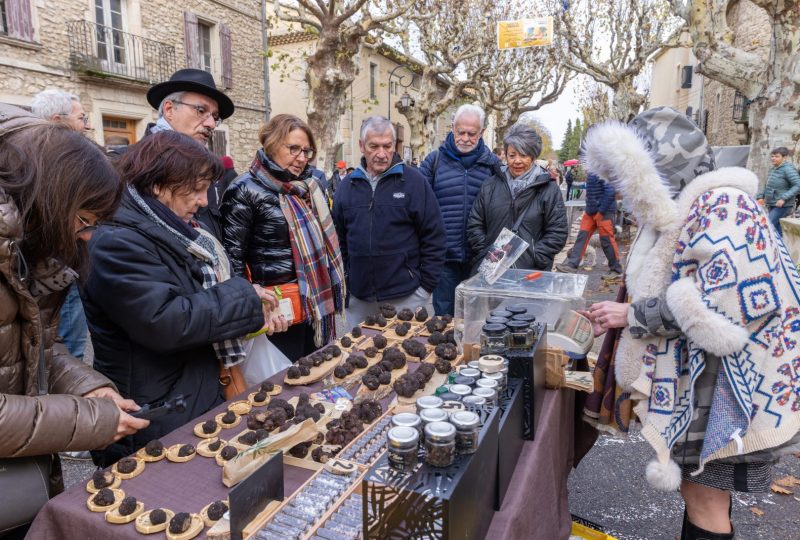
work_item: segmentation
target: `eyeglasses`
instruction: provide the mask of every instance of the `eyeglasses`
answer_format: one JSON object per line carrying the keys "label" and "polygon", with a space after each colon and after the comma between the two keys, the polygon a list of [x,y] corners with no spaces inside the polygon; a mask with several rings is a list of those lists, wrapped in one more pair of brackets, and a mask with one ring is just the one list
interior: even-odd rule
{"label": "eyeglasses", "polygon": [[75,232],[75,235],[78,236],[84,233],[91,232],[95,231],[98,227],[98,223],[91,224],[78,214],[77,217],[78,220],[82,226]]}
{"label": "eyeglasses", "polygon": [[[83,114],[77,118],[79,119],[78,120],[82,122],[85,125],[89,125],[90,119],[87,115]],[[70,117],[68,116],[72,113],[58,113],[59,116],[66,117]]]}
{"label": "eyeglasses", "polygon": [[283,144],[289,151],[292,156],[296,157],[302,152],[305,156],[307,160],[311,160],[315,154],[315,150],[312,148],[304,148],[299,145],[291,145]]}
{"label": "eyeglasses", "polygon": [[218,127],[222,122],[222,120],[218,113],[214,113],[210,111],[203,105],[187,103],[180,100],[170,100],[174,103],[184,105],[190,107],[194,109],[198,117],[204,120],[210,117],[214,120],[215,123]]}

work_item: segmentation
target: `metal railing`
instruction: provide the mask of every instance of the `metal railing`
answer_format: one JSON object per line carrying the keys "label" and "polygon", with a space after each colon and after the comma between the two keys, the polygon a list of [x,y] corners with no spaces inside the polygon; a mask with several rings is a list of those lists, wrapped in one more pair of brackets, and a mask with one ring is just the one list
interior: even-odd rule
{"label": "metal railing", "polygon": [[84,20],[76,20],[67,22],[69,37],[71,67],[76,70],[100,76],[110,76],[151,84],[162,82],[168,79],[176,69],[176,54],[173,46]]}

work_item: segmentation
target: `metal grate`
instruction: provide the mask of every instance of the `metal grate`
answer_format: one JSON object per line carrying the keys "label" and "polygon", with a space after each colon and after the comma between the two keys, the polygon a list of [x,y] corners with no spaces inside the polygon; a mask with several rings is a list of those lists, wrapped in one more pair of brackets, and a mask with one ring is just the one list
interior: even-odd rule
{"label": "metal grate", "polygon": [[749,124],[749,108],[751,101],[738,91],[737,90],[734,97],[733,112],[733,123]]}
{"label": "metal grate", "polygon": [[154,84],[167,80],[176,69],[176,59],[175,50],[173,46],[84,20],[76,20],[67,22],[70,50],[70,60],[72,68],[89,74],[108,75],[149,84]]}

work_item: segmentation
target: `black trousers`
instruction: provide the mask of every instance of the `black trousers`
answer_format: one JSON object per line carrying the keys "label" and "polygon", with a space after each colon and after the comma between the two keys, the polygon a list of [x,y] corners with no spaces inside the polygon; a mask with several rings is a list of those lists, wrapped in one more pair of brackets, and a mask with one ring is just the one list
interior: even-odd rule
{"label": "black trousers", "polygon": [[316,350],[317,348],[314,342],[314,330],[312,325],[308,323],[302,323],[296,325],[290,326],[286,332],[274,334],[268,338],[282,353],[288,357],[290,361],[295,362],[301,357],[309,354]]}

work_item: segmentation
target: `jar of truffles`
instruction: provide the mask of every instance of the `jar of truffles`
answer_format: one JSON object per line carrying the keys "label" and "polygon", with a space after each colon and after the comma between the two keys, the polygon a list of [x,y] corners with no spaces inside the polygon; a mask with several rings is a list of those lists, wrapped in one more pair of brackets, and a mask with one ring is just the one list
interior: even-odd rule
{"label": "jar of truffles", "polygon": [[515,320],[527,322],[529,325],[536,321],[536,317],[535,316],[530,314],[525,313],[523,314],[514,315],[511,320]]}
{"label": "jar of truffles", "polygon": [[397,413],[392,418],[392,427],[409,427],[418,431],[419,438],[423,436],[422,426],[422,422],[419,416],[413,413]]}
{"label": "jar of truffles", "polygon": [[486,317],[485,322],[487,324],[506,324],[509,320],[508,318],[504,317],[497,317],[493,316],[489,315],[491,316]]}
{"label": "jar of truffles", "polygon": [[493,380],[497,382],[496,390],[500,396],[505,390],[507,385],[506,375],[501,371],[500,372],[488,373],[483,373],[483,379]]}
{"label": "jar of truffles", "polygon": [[488,378],[480,378],[476,383],[476,388],[489,388],[498,393],[498,385],[499,387],[498,381]]}
{"label": "jar of truffles", "polygon": [[456,451],[461,454],[470,454],[475,452],[478,447],[480,424],[480,420],[478,415],[471,411],[460,411],[452,414],[450,420],[456,429]]}
{"label": "jar of truffles", "polygon": [[496,317],[502,317],[508,319],[510,319],[513,315],[512,313],[503,308],[499,308],[490,312],[489,316]]}
{"label": "jar of truffles", "polygon": [[455,384],[450,386],[450,392],[460,397],[458,398],[463,400],[463,397],[468,395],[472,393],[472,389],[468,386],[464,385],[457,385]]}
{"label": "jar of truffles", "polygon": [[388,464],[394,469],[401,472],[406,472],[411,470],[417,463],[417,458],[419,442],[419,433],[415,428],[401,426],[390,429],[387,435],[388,447]]}
{"label": "jar of truffles", "polygon": [[431,423],[436,422],[443,422],[447,421],[448,417],[448,413],[440,408],[434,409],[424,409],[420,412],[419,416],[422,422],[423,428],[423,434],[424,432],[424,427]]}
{"label": "jar of truffles", "polygon": [[460,385],[473,386],[475,383],[476,379],[472,377],[461,375],[454,378],[454,384]]}
{"label": "jar of truffles", "polygon": [[462,401],[465,407],[469,409],[473,409],[478,408],[484,406],[486,402],[485,398],[479,396],[472,394],[474,395],[465,396]]}
{"label": "jar of truffles", "polygon": [[480,370],[474,368],[466,367],[459,370],[459,375],[469,377],[476,380],[480,378],[481,374]]}
{"label": "jar of truffles", "polygon": [[508,349],[509,333],[508,325],[494,324],[485,324],[482,328],[480,339],[481,349],[481,354],[495,353],[502,354]]}
{"label": "jar of truffles", "polygon": [[479,362],[476,360],[475,360],[468,362],[467,365],[469,368],[478,369],[479,367]]}
{"label": "jar of truffles", "polygon": [[506,325],[509,335],[508,340],[510,348],[529,348],[533,346],[534,342],[534,335],[533,331],[530,327],[530,324],[524,321],[514,320],[510,320]]}
{"label": "jar of truffles", "polygon": [[448,422],[433,422],[425,426],[425,439],[426,463],[435,467],[447,467],[453,464],[455,456],[455,444],[456,430],[455,426]]}
{"label": "jar of truffles", "polygon": [[438,396],[441,399],[445,402],[450,401],[458,401],[462,398],[458,395],[453,393],[448,390],[448,391],[443,393]]}
{"label": "jar of truffles", "polygon": [[504,309],[513,315],[518,315],[527,313],[527,307],[523,304],[516,304],[510,305],[505,307]]}
{"label": "jar of truffles", "polygon": [[478,396],[484,398],[487,404],[492,405],[496,404],[497,398],[497,393],[493,388],[478,387],[473,391],[472,395]]}
{"label": "jar of truffles", "polygon": [[440,397],[434,396],[423,396],[418,398],[415,403],[417,414],[420,414],[422,410],[427,409],[438,409],[442,407],[443,401]]}

